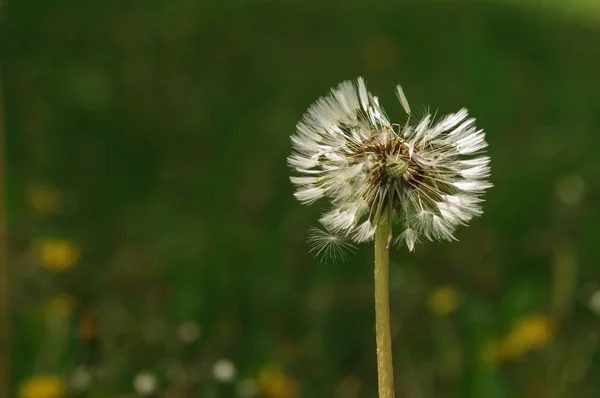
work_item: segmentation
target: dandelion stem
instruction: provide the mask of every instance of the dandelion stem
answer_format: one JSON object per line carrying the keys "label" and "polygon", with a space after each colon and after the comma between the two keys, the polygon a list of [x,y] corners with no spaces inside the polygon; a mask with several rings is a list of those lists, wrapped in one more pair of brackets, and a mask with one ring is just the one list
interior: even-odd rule
{"label": "dandelion stem", "polygon": [[5,397],[9,397],[10,388],[9,384],[10,328],[10,312],[9,297],[7,252],[6,221],[5,194],[6,196],[6,175],[5,136],[4,109],[2,83],[0,78],[0,396]]}
{"label": "dandelion stem", "polygon": [[389,252],[387,248],[390,234],[390,227],[391,221],[386,214],[381,214],[379,223],[376,228],[375,239],[375,262],[374,273],[375,295],[376,340],[377,352],[378,376],[379,398],[394,398],[394,384],[392,354],[389,301]]}

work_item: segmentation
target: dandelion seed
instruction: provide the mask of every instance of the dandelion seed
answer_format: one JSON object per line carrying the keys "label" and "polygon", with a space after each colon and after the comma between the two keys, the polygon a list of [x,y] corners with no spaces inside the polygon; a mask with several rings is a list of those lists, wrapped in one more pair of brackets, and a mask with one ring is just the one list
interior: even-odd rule
{"label": "dandelion seed", "polygon": [[399,84],[396,88],[397,95],[406,113],[408,114],[412,113],[407,99],[401,86]]}
{"label": "dandelion seed", "polygon": [[404,244],[412,251],[418,242],[425,240],[455,240],[454,234],[457,227],[482,214],[480,203],[482,194],[493,185],[487,181],[490,174],[489,157],[482,154],[487,145],[484,132],[475,127],[475,119],[469,117],[466,108],[435,121],[432,115],[426,114],[414,123],[410,123],[411,109],[401,86],[396,86],[396,94],[410,120],[401,125],[390,122],[375,96],[368,92],[364,80],[360,77],[356,83],[345,81],[314,103],[300,121],[292,138],[293,153],[288,159],[289,166],[301,175],[290,178],[296,189],[295,198],[308,205],[325,196],[334,206],[318,220],[326,229],[313,229],[308,239],[312,253],[335,260],[347,258],[347,249],[353,247],[347,240],[358,243],[373,240],[375,228],[383,216],[394,220],[394,228],[388,241]]}
{"label": "dandelion seed", "polygon": [[324,229],[313,227],[309,231],[307,242],[310,247],[310,252],[314,253],[315,257],[319,257],[325,261],[329,260],[343,262],[347,260],[355,246],[348,241],[348,239]]}

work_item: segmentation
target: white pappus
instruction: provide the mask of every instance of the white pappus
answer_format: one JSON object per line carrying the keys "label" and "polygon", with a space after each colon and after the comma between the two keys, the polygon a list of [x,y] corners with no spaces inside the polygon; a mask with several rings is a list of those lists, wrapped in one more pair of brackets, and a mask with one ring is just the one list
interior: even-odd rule
{"label": "white pappus", "polygon": [[469,117],[466,108],[435,121],[429,113],[415,123],[410,122],[411,111],[401,86],[396,87],[397,95],[409,119],[404,124],[391,123],[380,106],[377,97],[368,92],[364,80],[358,77],[357,82],[345,81],[314,103],[296,126],[296,133],[291,136],[293,151],[288,158],[288,165],[300,175],[291,177],[291,181],[296,187],[295,197],[303,203],[310,204],[321,198],[328,198],[333,206],[319,220],[326,230],[314,232],[309,239],[316,253],[335,253],[335,248],[345,237],[357,243],[373,240],[376,227],[382,216],[393,220],[393,227],[388,242],[403,243],[412,251],[420,240],[453,240],[456,227],[465,224],[475,216],[482,214],[481,195],[493,185],[487,181],[490,174],[489,157],[482,154],[486,145],[484,132],[475,127],[475,119]]}

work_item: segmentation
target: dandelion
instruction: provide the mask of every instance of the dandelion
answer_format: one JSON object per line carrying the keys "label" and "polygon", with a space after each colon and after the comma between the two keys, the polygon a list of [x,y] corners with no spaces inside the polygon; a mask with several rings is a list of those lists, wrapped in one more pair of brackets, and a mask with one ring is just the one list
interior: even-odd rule
{"label": "dandelion", "polygon": [[142,397],[146,397],[151,396],[157,392],[158,386],[158,382],[156,377],[152,372],[144,371],[137,374],[134,379],[133,384],[136,393]]}
{"label": "dandelion", "polygon": [[220,359],[213,364],[212,371],[214,378],[218,381],[224,383],[231,383],[235,379],[237,372],[236,368],[234,364],[231,360],[227,359]]}
{"label": "dandelion", "polygon": [[590,297],[588,303],[588,304],[590,308],[596,315],[600,315],[600,289],[599,289],[595,291],[594,291]]}
{"label": "dandelion", "polygon": [[19,398],[61,398],[66,396],[66,386],[64,381],[56,375],[38,375],[27,380],[20,385],[19,392]]}
{"label": "dandelion", "polygon": [[37,260],[40,265],[48,270],[57,271],[64,271],[74,266],[79,261],[80,255],[80,249],[75,243],[68,240],[60,239],[42,239],[37,246]]}
{"label": "dandelion", "polygon": [[504,339],[504,352],[507,359],[517,358],[532,350],[538,350],[546,346],[550,341],[553,335],[554,327],[553,322],[548,316],[541,314],[531,314],[519,320],[513,327]]}
{"label": "dandelion", "polygon": [[50,300],[48,304],[48,315],[54,318],[58,318],[63,319],[68,318],[73,312],[75,308],[76,304],[76,299],[71,294],[62,293],[57,295]]}
{"label": "dandelion", "polygon": [[489,340],[484,347],[483,354],[484,361],[491,365],[496,366],[507,361],[517,360],[529,352],[541,349],[548,345],[553,336],[555,327],[555,322],[546,315],[540,314],[531,314],[517,321],[506,335],[500,338]]}
{"label": "dandelion", "polygon": [[[390,229],[389,238],[405,244],[412,251],[420,240],[453,240],[456,227],[481,214],[481,194],[492,185],[486,180],[489,175],[489,157],[479,154],[487,146],[483,131],[477,129],[465,108],[434,123],[432,115],[427,115],[415,124],[409,124],[411,111],[401,87],[396,88],[399,99],[409,118],[405,125],[393,124],[388,120],[377,99],[369,93],[363,80],[359,78],[357,83],[343,82],[326,97],[320,99],[311,107],[298,124],[296,133],[292,137],[294,152],[288,159],[288,164],[302,176],[290,177],[296,188],[295,197],[307,205],[323,197],[330,198],[333,207],[319,219],[327,230],[350,238],[357,243],[373,240],[377,224],[392,218],[399,231],[393,234]],[[321,241],[327,241],[330,237],[325,235]]]}
{"label": "dandelion", "polygon": [[299,174],[290,178],[296,188],[295,197],[304,204],[311,204],[322,198],[328,198],[332,206],[319,220],[325,230],[312,233],[308,240],[315,254],[339,258],[346,239],[358,243],[375,241],[375,275],[376,321],[380,397],[393,397],[393,387],[391,356],[391,337],[389,332],[388,251],[390,244],[405,245],[412,252],[421,241],[455,240],[455,229],[481,214],[482,194],[493,185],[487,181],[490,173],[489,157],[482,154],[487,145],[484,132],[475,127],[475,121],[464,108],[435,121],[429,113],[415,123],[411,123],[411,109],[401,86],[396,86],[396,94],[408,117],[403,124],[392,123],[383,110],[377,97],[368,92],[364,80],[360,77],[357,82],[345,81],[314,103],[296,126],[296,133],[291,136],[293,152],[288,158],[288,165]]}
{"label": "dandelion", "polygon": [[260,391],[263,396],[267,398],[293,398],[299,396],[299,388],[297,383],[294,379],[290,377],[279,368],[270,366],[271,367],[263,368],[259,373],[258,382]]}
{"label": "dandelion", "polygon": [[455,287],[451,286],[442,286],[433,291],[430,295],[428,302],[431,312],[435,315],[441,317],[446,316],[454,312],[458,307],[460,300],[459,293]]}

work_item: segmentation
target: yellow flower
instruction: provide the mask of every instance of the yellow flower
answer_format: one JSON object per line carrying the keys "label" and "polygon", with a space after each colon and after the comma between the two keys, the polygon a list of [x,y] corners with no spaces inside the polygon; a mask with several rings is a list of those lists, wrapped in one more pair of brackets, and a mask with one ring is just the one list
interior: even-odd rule
{"label": "yellow flower", "polygon": [[430,294],[428,302],[432,313],[437,316],[447,316],[456,310],[459,304],[460,299],[459,297],[459,293],[455,287],[449,285],[447,286],[443,286],[438,288]]}
{"label": "yellow flower", "polygon": [[50,316],[56,317],[65,318],[69,317],[72,313],[75,307],[76,302],[74,297],[71,294],[61,293],[52,298],[48,304],[48,312]]}
{"label": "yellow flower", "polygon": [[61,202],[61,191],[52,185],[33,185],[29,191],[28,198],[32,208],[35,212],[43,216],[48,216],[56,213],[60,210]]}
{"label": "yellow flower", "polygon": [[519,320],[503,339],[490,340],[484,348],[483,354],[483,358],[492,365],[496,365],[505,361],[514,360],[524,355],[531,350],[540,349],[547,345],[552,338],[554,325],[551,319],[544,315],[538,314],[533,314]]}
{"label": "yellow flower", "polygon": [[52,375],[38,375],[23,382],[19,388],[19,398],[62,398],[66,396],[66,387],[64,382],[59,377]]}
{"label": "yellow flower", "polygon": [[506,357],[517,357],[522,355],[526,352],[533,349],[540,349],[547,345],[552,337],[553,329],[553,325],[551,320],[547,316],[539,314],[533,314],[519,320],[505,338],[504,347]]}
{"label": "yellow flower", "polygon": [[76,244],[70,241],[61,239],[44,239],[39,244],[37,251],[38,262],[45,268],[56,271],[63,271],[75,265],[79,259],[80,255],[80,249]]}
{"label": "yellow flower", "polygon": [[298,386],[296,381],[287,376],[284,372],[277,368],[273,367],[268,367],[260,371],[258,379],[259,388],[262,394],[266,398],[293,398],[298,396]]}

